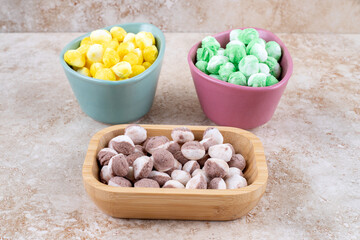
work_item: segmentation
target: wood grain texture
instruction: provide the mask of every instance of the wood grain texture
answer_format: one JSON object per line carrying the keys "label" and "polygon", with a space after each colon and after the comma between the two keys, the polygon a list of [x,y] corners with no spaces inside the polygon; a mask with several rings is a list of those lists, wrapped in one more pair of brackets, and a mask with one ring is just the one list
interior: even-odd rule
{"label": "wood grain texture", "polygon": [[[104,129],[95,134],[90,141],[82,172],[84,185],[87,192],[96,205],[104,212],[111,216],[121,218],[164,219],[205,220],[231,220],[236,219],[248,213],[258,202],[265,191],[268,177],[267,167],[263,148],[260,140],[253,134],[247,131],[235,128],[227,127],[217,127],[224,136],[224,142],[232,144],[237,152],[242,154],[246,160],[247,166],[244,171],[244,175],[248,182],[248,186],[244,188],[231,190],[207,190],[183,189],[127,188],[114,187],[103,184],[99,180],[99,169],[96,157],[99,150],[107,146],[109,140],[116,136],[123,134],[127,125],[116,125]],[[156,136],[163,135],[170,138],[171,130],[178,125],[141,125],[147,130],[148,136]],[[195,139],[200,140],[204,131],[208,126],[187,126],[195,134]]]}

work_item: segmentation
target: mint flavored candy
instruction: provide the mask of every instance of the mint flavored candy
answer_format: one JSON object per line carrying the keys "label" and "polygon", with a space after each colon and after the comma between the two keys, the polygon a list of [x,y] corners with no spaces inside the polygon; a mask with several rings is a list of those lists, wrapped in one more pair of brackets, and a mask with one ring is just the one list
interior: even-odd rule
{"label": "mint flavored candy", "polygon": [[279,61],[282,55],[282,51],[281,47],[277,42],[273,41],[266,42],[259,34],[258,30],[251,28],[244,29],[235,29],[229,32],[229,38],[230,41],[222,46],[214,37],[210,36],[205,37],[201,42],[201,46],[197,50],[195,66],[201,71],[213,78],[233,84],[251,87],[264,87],[271,86],[278,83],[281,75],[281,68]]}

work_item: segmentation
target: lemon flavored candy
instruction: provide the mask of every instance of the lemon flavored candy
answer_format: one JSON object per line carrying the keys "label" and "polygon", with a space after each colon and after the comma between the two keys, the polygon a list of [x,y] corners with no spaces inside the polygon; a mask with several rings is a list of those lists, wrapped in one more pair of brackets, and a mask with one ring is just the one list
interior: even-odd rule
{"label": "lemon flavored candy", "polygon": [[[152,33],[143,31],[136,33],[128,33],[121,27],[115,26],[108,31],[104,29],[99,29],[92,32],[89,37],[86,37],[81,40],[79,48],[72,50],[68,50],[64,55],[64,61],[79,73],[86,76],[103,80],[114,81],[124,80],[139,75],[152,65],[156,61],[158,54],[155,39]],[[211,46],[211,38],[209,43]]]}

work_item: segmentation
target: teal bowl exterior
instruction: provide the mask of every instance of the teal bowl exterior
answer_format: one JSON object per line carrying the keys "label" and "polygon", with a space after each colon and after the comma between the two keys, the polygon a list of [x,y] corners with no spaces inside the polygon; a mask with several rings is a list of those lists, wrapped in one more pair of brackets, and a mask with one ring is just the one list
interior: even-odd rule
{"label": "teal bowl exterior", "polygon": [[95,120],[109,124],[115,124],[131,122],[140,118],[146,114],[151,108],[155,94],[160,73],[165,50],[165,37],[161,30],[152,24],[144,23],[129,23],[125,24],[119,24],[103,28],[109,30],[114,26],[119,26],[123,28],[128,32],[136,33],[142,31],[150,32],[154,35],[159,53],[155,62],[146,70],[142,73],[132,78],[120,81],[109,81],[97,79],[85,76],[78,73],[69,66],[64,60],[64,55],[67,50],[75,49],[79,46],[82,39],[90,35],[90,32],[75,39],[65,46],[60,55],[60,60],[71,87],[83,112]]}

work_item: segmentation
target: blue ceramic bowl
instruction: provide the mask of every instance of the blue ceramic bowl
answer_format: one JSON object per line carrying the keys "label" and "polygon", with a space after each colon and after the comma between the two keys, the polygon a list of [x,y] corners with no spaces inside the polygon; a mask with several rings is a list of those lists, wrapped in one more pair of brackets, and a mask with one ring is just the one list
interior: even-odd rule
{"label": "blue ceramic bowl", "polygon": [[111,81],[101,80],[85,76],[78,73],[69,66],[64,60],[64,55],[67,50],[78,48],[82,39],[90,35],[90,32],[75,39],[65,46],[60,55],[60,61],[73,91],[82,110],[84,112],[92,118],[103,123],[112,124],[125,123],[137,120],[146,114],[151,108],[155,94],[158,80],[161,68],[165,50],[165,37],[161,30],[152,24],[144,23],[126,23],[103,28],[109,30],[114,26],[119,26],[123,28],[128,32],[137,33],[141,31],[145,31],[150,32],[154,35],[159,53],[155,62],[147,69],[142,73],[129,79],[120,81]]}

